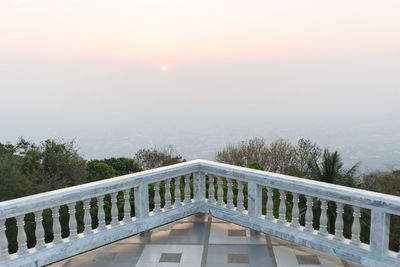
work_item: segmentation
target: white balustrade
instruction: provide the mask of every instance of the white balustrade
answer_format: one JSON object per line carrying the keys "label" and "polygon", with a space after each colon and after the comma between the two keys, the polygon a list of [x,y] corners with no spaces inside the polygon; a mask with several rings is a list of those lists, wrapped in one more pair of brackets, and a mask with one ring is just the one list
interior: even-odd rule
{"label": "white balustrade", "polygon": [[229,209],[233,209],[234,208],[233,199],[233,192],[232,188],[233,186],[232,179],[227,179],[227,189],[228,187],[227,194],[227,203],[226,207]]}
{"label": "white balustrade", "polygon": [[69,239],[71,240],[76,239],[78,238],[77,231],[77,223],[75,215],[76,213],[76,208],[75,210],[76,202],[67,204],[68,208],[69,216]]}
{"label": "white balustrade", "polygon": [[223,187],[222,189],[223,182],[221,177],[218,177],[217,180],[217,187],[218,185],[217,192],[217,205],[220,206],[224,205],[223,194]]}
{"label": "white balustrade", "polygon": [[340,241],[344,240],[343,231],[343,227],[344,225],[343,220],[343,216],[344,210],[343,205],[344,204],[336,202],[337,207],[336,214],[337,214],[335,224],[335,234],[334,239],[338,241]]}
{"label": "white balustrade", "polygon": [[101,195],[97,197],[98,213],[98,230],[101,231],[106,229],[105,217],[104,206],[104,195]]}
{"label": "white balustrade", "polygon": [[1,219],[0,222],[0,261],[5,260],[9,258],[8,245],[8,241],[6,235],[6,228],[5,224],[6,220],[5,219]]}
{"label": "white balustrade", "polygon": [[174,205],[175,207],[179,207],[182,206],[181,199],[181,195],[180,182],[181,178],[180,177],[176,177],[175,180],[175,192],[174,190],[175,197],[175,201]]}
{"label": "white balustrade", "polygon": [[162,212],[161,211],[161,201],[159,192],[160,190],[160,182],[158,182],[154,184],[154,208],[153,212],[156,213]]}
{"label": "white balustrade", "polygon": [[117,197],[118,193],[118,192],[114,192],[110,194],[111,196],[111,226],[116,226],[120,224],[118,217]]}
{"label": "white balustrade", "polygon": [[[390,214],[400,216],[400,198],[382,194],[309,180],[201,160],[197,160],[139,173],[132,174],[42,194],[0,203],[0,266],[8,267],[29,265],[33,262],[40,266],[49,264],[53,261],[72,256],[134,234],[171,222],[198,212],[203,212],[224,220],[256,230],[260,230],[298,244],[312,247],[365,265],[378,266],[400,266],[400,253],[388,250],[390,231]],[[6,233],[6,225],[14,221],[11,217],[16,219],[18,249],[16,253],[9,253],[9,244]],[[360,236],[365,234],[360,222],[362,209],[371,211],[371,229],[370,238],[367,243],[361,242]],[[345,240],[343,233],[344,223],[343,219],[344,205],[353,207],[353,223],[345,227],[351,227],[351,240]],[[24,228],[24,215],[34,213],[35,228],[29,227],[29,236],[35,235],[37,241],[34,248],[27,248],[27,234]],[[64,205],[68,206],[69,219],[68,223],[69,237],[62,240],[59,208]],[[97,199],[97,210],[98,228],[93,230],[90,210],[91,199]],[[76,203],[83,202],[83,234],[78,235],[76,213],[80,214],[80,208],[76,211]],[[313,205],[315,199],[320,201],[319,231],[314,231]],[[154,212],[158,216],[149,216],[149,184],[154,184]],[[304,203],[299,202],[299,195],[306,197],[305,226],[301,227],[299,222],[300,208],[304,208]],[[286,198],[292,196],[291,223],[286,222]],[[44,210],[52,210],[53,225],[43,224]],[[260,216],[263,198],[262,188],[266,188],[267,193],[265,217]],[[330,203],[336,203],[336,222],[329,221]],[[161,183],[165,183],[165,208],[161,210],[161,199],[160,190]],[[179,207],[179,211],[161,212],[172,209],[171,184],[174,180],[174,207]],[[46,231],[52,231],[54,235],[53,244],[45,244]],[[274,190],[280,194],[279,207],[274,204]],[[184,200],[182,205],[181,196],[181,177],[184,177]],[[332,223],[336,224],[334,236],[328,232],[328,226]],[[131,189],[134,189],[135,207],[130,204]],[[123,206],[123,224],[119,220],[119,210]],[[208,201],[206,198],[205,178],[208,177]],[[225,206],[223,184],[226,180],[227,189]],[[103,208],[109,205],[107,195],[110,195],[111,211]],[[105,220],[111,216],[111,225],[107,228]],[[193,177],[193,191],[194,201],[192,202],[191,177]],[[237,182],[237,194],[234,193],[235,178]],[[135,209],[135,219],[131,215],[131,208]],[[244,209],[245,199],[248,205],[248,212]],[[276,220],[273,212],[278,212],[279,216]],[[234,205],[235,196],[237,200],[236,209]],[[27,221],[34,217],[27,216]],[[247,183],[248,190],[244,190]]]}
{"label": "white balustrade", "polygon": [[123,190],[124,198],[124,213],[123,222],[126,223],[131,221],[131,213],[130,196],[130,189],[125,189],[127,190]]}
{"label": "white balustrade", "polygon": [[167,210],[171,209],[172,208],[171,203],[171,193],[170,189],[171,183],[171,179],[167,179],[165,183],[165,204],[164,209]]}
{"label": "white balustrade", "polygon": [[245,210],[244,203],[243,185],[243,183],[242,181],[238,181],[238,188],[237,205],[237,210],[241,212],[243,212]]}
{"label": "white balustrade", "polygon": [[273,189],[269,187],[267,187],[267,195],[266,212],[266,219],[271,220],[275,219],[274,218],[273,213]]}
{"label": "white balustrade", "polygon": [[90,210],[90,199],[86,199],[84,200],[83,200],[84,218],[84,234],[87,235],[91,234],[93,232],[92,229],[92,224]]}
{"label": "white balustrade", "polygon": [[36,228],[35,227],[36,244],[35,248],[38,250],[46,247],[45,240],[45,234],[42,221],[43,221],[43,217],[42,216],[43,211],[41,210],[39,211],[34,212]]}
{"label": "white balustrade", "polygon": [[290,225],[290,226],[294,228],[298,228],[300,227],[299,218],[299,205],[298,207],[299,201],[299,197],[297,193],[292,193],[293,197],[293,201],[292,216],[292,221]]}
{"label": "white balustrade", "polygon": [[361,211],[359,207],[355,206],[353,206],[353,218],[354,218],[352,226],[352,235],[350,244],[357,246],[361,245],[360,236],[361,228],[360,223]]}
{"label": "white balustrade", "polygon": [[184,192],[184,203],[186,204],[191,203],[191,198],[190,181],[190,175],[186,175],[184,179],[185,183]]}
{"label": "white balustrade", "polygon": [[305,226],[304,231],[311,232],[313,232],[314,231],[313,226],[313,198],[310,196],[306,196],[306,207],[305,222]]}
{"label": "white balustrade", "polygon": [[214,204],[216,203],[215,194],[214,181],[214,177],[210,175],[209,176],[209,186],[208,195],[209,193],[208,201],[209,203]]}
{"label": "white balustrade", "polygon": [[62,243],[61,231],[61,227],[59,219],[59,206],[57,206],[52,208],[51,207],[52,212],[53,224],[53,243],[55,244]]}
{"label": "white balustrade", "polygon": [[286,192],[283,190],[279,190],[280,196],[279,214],[279,216],[278,223],[282,224],[286,224]]}
{"label": "white balustrade", "polygon": [[318,234],[322,236],[326,236],[329,234],[327,230],[327,225],[328,221],[327,212],[328,209],[327,200],[323,199],[320,199],[321,205],[321,210],[320,223],[319,230]]}
{"label": "white balustrade", "polygon": [[21,215],[16,217],[17,233],[18,250],[17,253],[18,255],[22,255],[28,253],[27,248],[27,240],[26,233],[24,227],[25,224],[24,219],[25,215]]}

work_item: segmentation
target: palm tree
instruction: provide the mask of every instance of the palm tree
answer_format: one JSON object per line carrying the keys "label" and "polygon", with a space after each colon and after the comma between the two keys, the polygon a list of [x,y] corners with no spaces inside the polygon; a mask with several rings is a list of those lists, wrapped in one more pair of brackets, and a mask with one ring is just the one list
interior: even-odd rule
{"label": "palm tree", "polygon": [[315,159],[307,163],[310,171],[310,178],[320,181],[324,182],[337,184],[346,186],[355,187],[356,184],[355,177],[357,170],[358,170],[359,162],[347,170],[343,168],[343,163],[341,157],[337,151],[330,153],[328,149],[325,149],[323,155],[321,163],[319,164],[316,159]]}
{"label": "palm tree", "polygon": [[[336,151],[332,153],[327,149],[325,149],[320,163],[315,159],[309,162],[308,161],[309,174],[309,178],[323,182],[337,184],[352,187],[357,187],[356,179],[355,179],[359,164],[359,162],[357,163],[349,169],[344,169],[342,160],[338,152]],[[332,202],[329,202],[327,211],[328,219],[328,231],[332,234],[334,231],[334,225],[336,218],[336,203]],[[351,230],[351,226],[353,218],[352,214],[353,212],[352,208],[346,205],[343,218],[345,226],[344,231],[345,236],[349,237]],[[316,199],[313,206],[314,214],[314,226],[319,228],[320,206],[320,202]],[[362,212],[361,224],[368,233],[369,231],[368,214],[363,211]],[[305,207],[302,207],[301,214],[305,213]]]}

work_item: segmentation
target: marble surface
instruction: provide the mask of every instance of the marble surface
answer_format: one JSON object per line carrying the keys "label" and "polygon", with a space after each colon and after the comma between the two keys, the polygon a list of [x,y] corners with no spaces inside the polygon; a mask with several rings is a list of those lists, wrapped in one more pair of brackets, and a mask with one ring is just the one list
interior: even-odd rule
{"label": "marble surface", "polygon": [[258,232],[202,214],[196,214],[149,231],[123,239],[119,241],[50,265],[52,267],[65,267],[76,266],[99,267],[107,266],[120,267],[131,267],[135,266],[152,267],[173,266],[186,267],[214,267],[218,266],[227,267],[263,266],[280,267],[292,267],[322,266],[329,267],[338,266],[355,267],[362,266],[336,257],[271,236]]}

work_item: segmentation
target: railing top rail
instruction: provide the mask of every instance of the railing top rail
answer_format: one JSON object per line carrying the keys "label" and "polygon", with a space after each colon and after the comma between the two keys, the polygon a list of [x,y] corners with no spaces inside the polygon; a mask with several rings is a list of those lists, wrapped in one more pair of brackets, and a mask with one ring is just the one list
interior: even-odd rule
{"label": "railing top rail", "polygon": [[400,215],[400,197],[354,188],[307,179],[285,175],[258,170],[205,160],[197,160],[200,165],[200,170],[206,173],[229,178],[237,179],[248,182],[250,181],[262,185],[269,186],[291,192],[308,195],[334,201],[370,209],[373,208],[380,208],[384,209],[388,212],[393,214]]}
{"label": "railing top rail", "polygon": [[194,160],[169,166],[153,169],[112,178],[61,189],[28,196],[11,200],[0,202],[0,219],[9,218],[28,213],[53,207],[67,204],[95,197],[101,195],[107,194],[138,186],[143,183],[150,184],[159,181],[191,173],[199,170],[198,160]]}

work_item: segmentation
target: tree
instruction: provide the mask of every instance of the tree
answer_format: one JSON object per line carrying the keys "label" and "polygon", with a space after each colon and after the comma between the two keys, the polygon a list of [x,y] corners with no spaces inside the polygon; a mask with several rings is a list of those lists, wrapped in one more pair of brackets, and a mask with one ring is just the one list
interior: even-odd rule
{"label": "tree", "polygon": [[302,138],[298,140],[297,146],[295,149],[295,158],[296,168],[299,173],[296,176],[304,177],[308,172],[308,162],[316,161],[320,158],[321,154],[321,150],[316,143],[312,143],[312,141],[308,139],[304,139]]}
{"label": "tree", "polygon": [[111,158],[100,160],[92,160],[88,161],[86,167],[88,174],[88,181],[95,181],[113,177],[137,172],[142,170],[134,159],[119,157],[121,158]]}
{"label": "tree", "polygon": [[240,142],[236,144],[229,144],[223,149],[217,153],[216,160],[220,162],[246,167],[253,162],[258,162],[264,169],[268,171],[303,177],[308,173],[307,162],[310,160],[318,160],[322,150],[314,143],[306,139],[300,139],[297,144],[297,146],[292,145],[289,141],[283,139],[279,139],[273,142],[268,145],[263,138],[254,138],[247,141]]}
{"label": "tree", "polygon": [[146,170],[174,164],[186,161],[182,156],[176,153],[175,149],[171,146],[170,146],[160,150],[156,148],[148,149],[141,149],[136,152],[135,158],[138,163],[140,167]]}
{"label": "tree", "polygon": [[100,160],[92,160],[87,163],[88,180],[89,182],[101,180],[117,176],[117,172],[114,168]]}
{"label": "tree", "polygon": [[271,143],[268,148],[267,159],[267,164],[265,167],[268,171],[280,173],[287,174],[291,168],[296,168],[296,151],[295,147],[290,144],[287,140],[282,139],[278,139],[278,140]]}
{"label": "tree", "polygon": [[254,138],[247,141],[243,141],[236,144],[229,144],[222,150],[217,152],[216,159],[219,162],[221,162],[239,166],[246,167],[253,162],[258,162],[261,166],[266,167],[267,161],[268,149],[264,139],[260,138]]}
{"label": "tree", "polygon": [[105,163],[113,168],[119,176],[122,175],[138,172],[142,170],[139,165],[134,159],[121,157],[117,158],[111,157],[113,158],[103,159],[104,163]]}
{"label": "tree", "polygon": [[308,165],[310,170],[310,177],[317,180],[324,182],[338,184],[346,186],[355,187],[356,185],[356,181],[355,177],[358,170],[359,162],[347,170],[343,168],[343,163],[338,151],[330,153],[328,149],[325,149],[321,162],[319,164],[316,159],[309,161]]}

